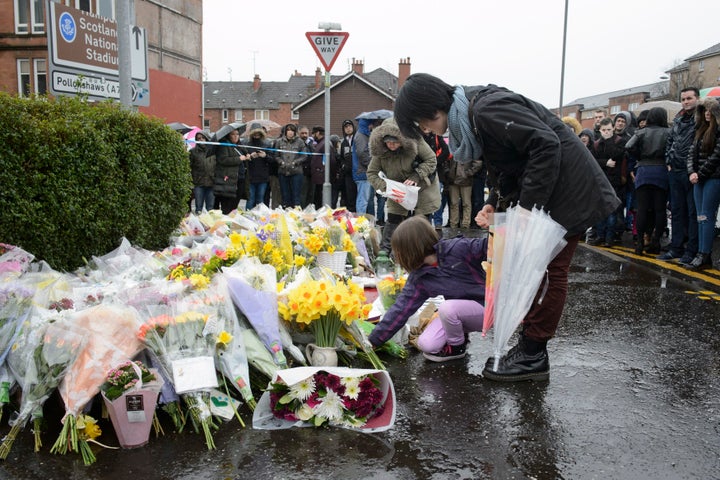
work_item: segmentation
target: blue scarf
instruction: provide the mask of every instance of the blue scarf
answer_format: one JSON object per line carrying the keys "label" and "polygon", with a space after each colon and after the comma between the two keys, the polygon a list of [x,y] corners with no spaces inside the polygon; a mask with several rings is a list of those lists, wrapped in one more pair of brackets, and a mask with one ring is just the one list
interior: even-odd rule
{"label": "blue scarf", "polygon": [[459,163],[466,163],[482,158],[483,149],[480,141],[475,135],[470,122],[470,102],[466,96],[462,86],[456,86],[453,96],[453,102],[448,113],[449,147],[455,161]]}

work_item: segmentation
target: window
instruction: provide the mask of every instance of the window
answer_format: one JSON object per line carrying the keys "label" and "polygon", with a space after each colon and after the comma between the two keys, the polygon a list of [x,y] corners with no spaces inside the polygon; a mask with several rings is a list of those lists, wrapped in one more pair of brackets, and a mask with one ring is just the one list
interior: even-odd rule
{"label": "window", "polygon": [[33,63],[34,75],[34,91],[36,94],[43,95],[47,93],[47,78],[46,59],[34,59]]}
{"label": "window", "polygon": [[581,119],[584,120],[594,118],[594,110],[583,110],[581,114]]}
{"label": "window", "polygon": [[206,131],[207,130],[210,128],[210,120],[208,119],[204,119],[203,122],[203,127]]}
{"label": "window", "polygon": [[640,105],[639,103],[630,103],[628,107],[628,110],[632,112],[638,109]]}
{"label": "window", "polygon": [[704,70],[704,60],[700,60],[699,62],[698,69],[699,72],[703,72]]}
{"label": "window", "polygon": [[243,118],[243,114],[241,109],[236,109],[234,114],[235,116],[235,121],[237,122],[241,122]]}
{"label": "window", "polygon": [[292,112],[291,110],[291,120],[299,120],[299,114],[298,112],[293,110]]}
{"label": "window", "polygon": [[116,0],[63,0],[65,5],[99,16],[111,19],[115,19],[115,4]]}
{"label": "window", "polygon": [[269,120],[269,110],[255,110],[254,113],[254,118],[260,120]]}
{"label": "window", "polygon": [[621,109],[620,105],[615,105],[611,107],[610,112],[612,114],[616,114],[620,112],[621,110]]}
{"label": "window", "polygon": [[227,123],[228,121],[228,111],[227,109],[223,109],[222,112],[222,123]]}
{"label": "window", "polygon": [[30,61],[28,59],[17,59],[18,85],[18,92],[19,96],[26,97],[30,96],[31,90]]}
{"label": "window", "polygon": [[15,10],[15,32],[19,34],[40,34],[45,33],[44,24],[44,0],[15,0],[14,4]]}

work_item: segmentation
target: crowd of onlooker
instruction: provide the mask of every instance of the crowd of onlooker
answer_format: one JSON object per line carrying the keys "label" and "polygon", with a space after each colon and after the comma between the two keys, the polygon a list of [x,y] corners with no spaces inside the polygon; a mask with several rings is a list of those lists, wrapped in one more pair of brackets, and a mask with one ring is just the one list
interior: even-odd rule
{"label": "crowd of onlooker", "polygon": [[[698,270],[712,268],[712,244],[717,233],[718,207],[720,203],[720,137],[718,129],[720,118],[720,104],[717,98],[709,97],[701,99],[697,88],[689,87],[681,91],[681,110],[669,122],[667,110],[658,106],[641,112],[636,116],[633,112],[622,111],[610,118],[602,108],[594,113],[594,131],[582,129],[576,120],[566,117],[564,122],[577,133],[602,168],[623,204],[607,218],[587,231],[587,244],[611,246],[621,241],[622,233],[632,231],[636,254],[655,254],[659,260],[669,261],[676,260],[687,269]],[[664,252],[661,241],[669,231],[669,244]]]}
{"label": "crowd of onlooker", "polygon": [[[315,205],[319,209],[323,204],[323,187],[325,180],[325,129],[321,125],[310,128],[301,125],[289,124],[283,126],[277,138],[269,138],[266,130],[258,123],[249,122],[246,131],[231,130],[221,138],[214,138],[207,132],[198,132],[195,136],[196,144],[189,152],[194,187],[193,194],[195,212],[217,208],[226,214],[244,203],[244,209],[250,209],[261,202],[273,208]],[[361,119],[356,122],[347,118],[341,123],[342,136],[330,135],[330,203],[333,208],[343,207],[354,213],[373,215],[377,225],[384,226],[388,219],[397,223],[393,213],[386,212],[386,198],[377,192],[368,180],[367,171],[373,157],[370,151],[370,139],[375,128],[383,125],[383,119]],[[472,220],[482,207],[485,197],[485,173],[480,160],[467,164],[454,163],[445,138],[434,134],[426,134],[425,140],[436,162],[431,169],[437,177],[437,186],[440,192],[438,205],[431,204],[432,211],[426,215],[436,227],[477,228]],[[402,146],[397,150],[404,153],[407,149]]]}

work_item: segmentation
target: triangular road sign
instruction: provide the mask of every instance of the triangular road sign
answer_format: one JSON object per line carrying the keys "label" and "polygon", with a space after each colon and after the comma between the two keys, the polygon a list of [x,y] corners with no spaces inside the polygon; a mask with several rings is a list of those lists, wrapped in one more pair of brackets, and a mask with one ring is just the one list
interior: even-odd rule
{"label": "triangular road sign", "polygon": [[349,36],[349,32],[306,32],[306,36],[310,42],[324,67],[327,72],[329,72],[347,40]]}

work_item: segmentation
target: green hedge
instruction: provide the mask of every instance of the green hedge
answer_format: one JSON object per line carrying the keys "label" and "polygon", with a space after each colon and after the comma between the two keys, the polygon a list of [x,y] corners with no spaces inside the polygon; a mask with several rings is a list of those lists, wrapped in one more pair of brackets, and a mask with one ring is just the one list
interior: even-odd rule
{"label": "green hedge", "polygon": [[0,92],[0,242],[17,245],[59,270],[73,271],[93,255],[102,255],[116,248],[124,236],[133,244],[151,250],[164,248],[186,212],[192,185],[187,154],[181,137],[158,120],[123,109],[116,102],[90,103],[74,98],[19,98]]}

